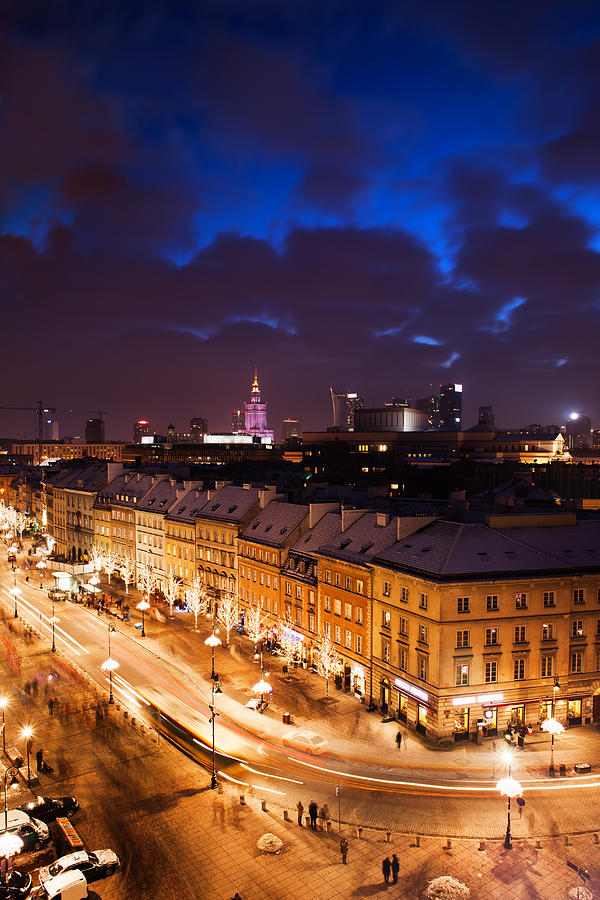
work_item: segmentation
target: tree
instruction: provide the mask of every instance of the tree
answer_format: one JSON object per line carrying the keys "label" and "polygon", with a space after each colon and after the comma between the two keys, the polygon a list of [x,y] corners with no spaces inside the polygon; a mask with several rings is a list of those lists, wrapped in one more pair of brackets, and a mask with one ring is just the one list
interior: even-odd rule
{"label": "tree", "polygon": [[90,552],[90,562],[92,563],[94,571],[99,571],[103,568],[104,562],[104,549],[100,544],[94,543],[94,544]]}
{"label": "tree", "polygon": [[226,633],[226,644],[229,644],[229,634],[231,629],[236,625],[239,620],[239,606],[236,600],[233,592],[227,591],[220,599],[218,610],[218,619],[225,629]]}
{"label": "tree", "polygon": [[181,579],[176,578],[173,572],[170,572],[167,579],[166,590],[166,595],[170,610],[170,615],[173,616],[173,606],[179,595],[179,590],[182,583]]}
{"label": "tree", "polygon": [[116,552],[111,549],[104,552],[103,561],[103,567],[108,577],[108,583],[111,584],[111,576],[116,569],[118,568],[119,558]]}
{"label": "tree", "polygon": [[197,618],[199,614],[204,608],[206,599],[206,594],[204,590],[203,583],[199,575],[196,574],[191,583],[187,593],[187,602],[194,614],[195,622],[195,630],[198,631],[197,622]]}
{"label": "tree", "polygon": [[22,535],[27,523],[27,517],[21,512],[17,510],[15,517],[15,527],[19,534],[19,537],[22,541]]}
{"label": "tree", "polygon": [[128,594],[128,586],[133,580],[135,572],[135,559],[131,553],[127,553],[119,558],[118,568],[120,569],[121,577],[124,582],[126,590],[126,594]]}
{"label": "tree", "polygon": [[293,637],[292,632],[291,622],[280,618],[279,623],[279,631],[278,640],[281,646],[288,670],[288,675],[292,661],[298,649],[298,641]]}
{"label": "tree", "polygon": [[137,579],[138,589],[146,596],[149,602],[150,595],[154,585],[155,580],[153,570],[145,560],[137,565]]}
{"label": "tree", "polygon": [[265,635],[266,631],[266,615],[257,603],[251,603],[248,608],[246,621],[246,625],[250,639],[252,640],[255,646],[255,653],[257,645],[261,642]]}
{"label": "tree", "polygon": [[325,677],[326,681],[326,698],[329,699],[329,679],[339,669],[340,658],[330,637],[322,631],[321,642],[317,651],[317,666],[319,673]]}

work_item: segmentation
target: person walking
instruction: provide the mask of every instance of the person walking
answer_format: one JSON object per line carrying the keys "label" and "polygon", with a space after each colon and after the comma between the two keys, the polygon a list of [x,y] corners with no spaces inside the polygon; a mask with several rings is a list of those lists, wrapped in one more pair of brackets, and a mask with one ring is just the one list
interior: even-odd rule
{"label": "person walking", "polygon": [[398,883],[399,865],[399,861],[397,855],[393,854],[391,862],[392,879],[394,884]]}
{"label": "person walking", "polygon": [[53,715],[54,707],[54,698],[50,697],[47,702],[48,709],[50,717],[54,716]]}
{"label": "person walking", "polygon": [[43,748],[39,748],[36,754],[36,770],[39,772],[43,770]]}
{"label": "person walking", "polygon": [[349,847],[349,843],[344,836],[340,841],[340,851],[342,858],[343,864],[347,864],[347,855]]}
{"label": "person walking", "polygon": [[402,741],[402,735],[401,731],[398,731],[396,737],[396,741],[397,749],[399,750],[401,749]]}
{"label": "person walking", "polygon": [[302,818],[304,810],[304,809],[303,805],[300,799],[297,804],[298,824],[301,828],[302,826]]}
{"label": "person walking", "polygon": [[310,802],[308,809],[310,818],[310,826],[312,830],[316,830],[317,826],[317,819],[318,809],[317,804],[314,800]]}
{"label": "person walking", "polygon": [[388,856],[382,862],[382,872],[384,877],[384,881],[387,885],[389,882],[391,870],[391,862]]}

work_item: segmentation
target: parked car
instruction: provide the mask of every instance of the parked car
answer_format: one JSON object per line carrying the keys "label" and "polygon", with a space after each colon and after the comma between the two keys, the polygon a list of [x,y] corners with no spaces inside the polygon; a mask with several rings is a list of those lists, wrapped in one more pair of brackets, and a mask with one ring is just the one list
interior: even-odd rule
{"label": "parked car", "polygon": [[17,807],[18,809],[31,816],[45,823],[53,822],[59,817],[65,816],[70,818],[79,810],[80,806],[78,801],[73,797],[68,796],[56,798],[38,796],[35,800]]}
{"label": "parked car", "polygon": [[6,883],[0,883],[0,900],[22,900],[28,896],[32,886],[32,878],[30,873],[14,869],[12,869],[9,873]]}
{"label": "parked car", "polygon": [[110,849],[105,849],[92,852],[80,851],[61,857],[47,867],[42,867],[39,871],[39,881],[42,885],[50,880],[64,873],[77,870],[83,873],[88,883],[92,883],[113,874],[120,865],[119,857]]}
{"label": "parked car", "polygon": [[23,850],[39,849],[43,845],[48,843],[50,839],[50,835],[48,827],[46,824],[29,816],[20,810],[17,809],[8,811],[7,818],[7,829],[9,833],[17,835],[23,842]]}
{"label": "parked car", "polygon": [[301,729],[296,731],[291,731],[284,737],[283,741],[284,745],[294,747],[306,751],[307,753],[318,754],[324,752],[328,745],[328,741],[320,735],[315,732],[305,729]]}
{"label": "parked car", "polygon": [[54,602],[66,601],[69,595],[65,591],[55,587],[56,588],[51,588],[48,592],[49,599],[56,601]]}
{"label": "parked car", "polygon": [[84,900],[89,897],[88,886],[86,879],[82,872],[78,870],[70,870],[46,881],[39,890],[43,900]]}

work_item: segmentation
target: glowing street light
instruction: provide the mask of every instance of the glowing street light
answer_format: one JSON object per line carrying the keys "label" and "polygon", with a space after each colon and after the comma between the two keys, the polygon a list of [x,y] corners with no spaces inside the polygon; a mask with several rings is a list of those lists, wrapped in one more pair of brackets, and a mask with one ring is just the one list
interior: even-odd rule
{"label": "glowing street light", "polygon": [[40,589],[44,588],[43,587],[43,570],[47,567],[47,563],[43,559],[39,559],[41,560],[36,564],[36,569],[37,567],[40,571]]}
{"label": "glowing street light", "polygon": [[554,765],[554,745],[555,735],[564,733],[565,730],[563,725],[553,717],[544,720],[541,724],[541,730],[551,735],[551,755],[549,771],[549,775],[554,775],[555,768]]}
{"label": "glowing street light", "polygon": [[108,626],[108,657],[101,665],[101,669],[109,672],[109,703],[111,704],[114,702],[112,680],[112,672],[117,670],[119,667],[119,663],[111,657],[111,633],[115,631],[115,627],[109,623]]}
{"label": "glowing street light", "polygon": [[[19,836],[8,832],[8,780],[10,776],[10,785],[14,786],[18,784],[18,767],[8,767],[4,772],[4,832],[0,836],[0,856],[4,857],[7,861],[14,855],[20,852],[23,847],[23,842]],[[8,877],[8,866],[7,864],[6,878],[5,883],[7,883]]]}
{"label": "glowing street light", "polygon": [[215,635],[214,632],[204,641],[205,645],[211,646],[211,704],[210,706],[211,716],[210,720],[212,728],[212,762],[211,785],[211,789],[215,789],[217,785],[215,758],[215,718],[219,715],[216,711],[214,698],[215,694],[215,678],[214,659],[215,647],[221,645],[221,640]]}
{"label": "glowing street light", "polygon": [[264,693],[272,693],[272,686],[261,677],[261,680],[254,685],[253,690],[256,692],[260,692],[261,698],[261,712],[264,701]]}
{"label": "glowing street light", "polygon": [[511,836],[511,798],[522,796],[522,785],[512,778],[512,753],[507,747],[505,757],[508,767],[508,777],[501,779],[496,786],[501,796],[507,796],[507,826],[504,844],[505,849],[512,849]]}
{"label": "glowing street light", "polygon": [[22,729],[22,736],[26,741],[27,763],[27,769],[28,787],[31,787],[30,757],[31,746],[33,733],[33,729],[29,726],[27,726]]}
{"label": "glowing street light", "polygon": [[94,572],[94,573],[90,578],[88,582],[88,584],[89,584],[95,587],[100,583],[100,579],[96,572]]}
{"label": "glowing street light", "polygon": [[18,618],[17,601],[17,597],[20,596],[20,592],[16,585],[13,588],[9,589],[9,593],[14,597],[14,618]]}
{"label": "glowing street light", "polygon": [[214,660],[215,647],[221,645],[221,640],[213,633],[203,642],[207,645],[211,647],[212,654],[211,673],[211,677],[213,684],[215,679]]}
{"label": "glowing street light", "polygon": [[145,598],[137,604],[137,609],[141,610],[142,614],[142,627],[141,636],[145,638],[145,620],[144,615],[146,610],[150,609],[150,605]]}

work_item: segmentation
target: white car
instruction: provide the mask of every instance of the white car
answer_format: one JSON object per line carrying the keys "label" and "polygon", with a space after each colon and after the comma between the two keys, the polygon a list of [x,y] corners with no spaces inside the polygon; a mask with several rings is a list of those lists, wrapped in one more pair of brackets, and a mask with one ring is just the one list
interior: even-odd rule
{"label": "white car", "polygon": [[80,851],[69,854],[58,859],[53,863],[39,870],[39,881],[41,885],[51,879],[70,871],[78,870],[82,872],[89,884],[111,875],[119,868],[120,862],[118,857],[111,849],[105,849],[92,852]]}
{"label": "white car", "polygon": [[328,745],[328,741],[323,737],[317,733],[306,729],[300,729],[300,730],[288,733],[283,740],[284,745],[293,747],[303,750],[308,753],[315,754],[323,753]]}

